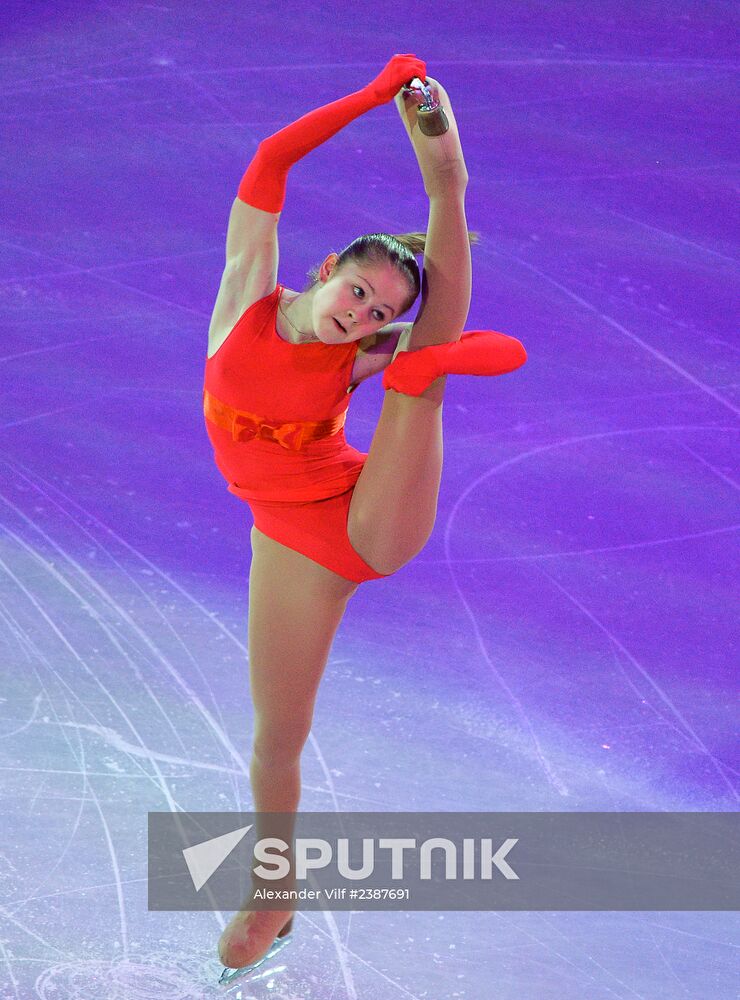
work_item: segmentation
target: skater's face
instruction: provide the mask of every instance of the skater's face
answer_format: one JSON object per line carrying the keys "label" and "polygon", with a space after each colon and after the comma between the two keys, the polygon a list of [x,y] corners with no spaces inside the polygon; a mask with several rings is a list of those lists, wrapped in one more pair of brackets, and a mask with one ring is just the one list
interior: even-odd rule
{"label": "skater's face", "polygon": [[313,299],[313,325],[316,336],[326,344],[350,343],[372,334],[393,321],[407,308],[410,290],[406,280],[391,264],[373,264],[350,260],[340,267],[336,267],[336,255],[330,255],[323,263],[319,273],[319,287]]}

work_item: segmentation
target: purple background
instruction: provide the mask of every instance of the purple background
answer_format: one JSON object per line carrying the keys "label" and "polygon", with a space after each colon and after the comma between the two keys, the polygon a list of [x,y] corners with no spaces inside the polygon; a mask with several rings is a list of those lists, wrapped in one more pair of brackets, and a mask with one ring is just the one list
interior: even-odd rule
{"label": "purple background", "polygon": [[[738,525],[736,22],[731,3],[656,2],[356,5],[143,3],[125,2],[5,6],[0,27],[1,366],[0,467],[0,740],[3,793],[0,997],[201,997],[218,996],[215,943],[228,914],[162,914],[146,910],[146,811],[248,809],[251,720],[245,653],[250,512],[228,492],[213,464],[199,406],[207,327],[221,272],[228,210],[258,140],[310,108],[364,85],[394,51],[419,53],[452,96],[471,175],[468,222],[481,232],[468,328],[489,326],[522,339],[530,355],[524,369],[499,379],[449,378],[445,409],[445,466],[437,527],[426,549],[396,576],[360,587],[336,637],[303,762],[305,810],[737,810],[735,535]],[[294,943],[243,997],[623,1000],[733,996],[734,916],[718,913],[359,913],[299,914]],[[365,115],[293,169],[281,229],[281,281],[301,288],[307,268],[363,231],[423,229],[426,205],[413,154],[392,105]],[[355,392],[346,431],[352,444],[367,450],[383,396],[377,378]]]}

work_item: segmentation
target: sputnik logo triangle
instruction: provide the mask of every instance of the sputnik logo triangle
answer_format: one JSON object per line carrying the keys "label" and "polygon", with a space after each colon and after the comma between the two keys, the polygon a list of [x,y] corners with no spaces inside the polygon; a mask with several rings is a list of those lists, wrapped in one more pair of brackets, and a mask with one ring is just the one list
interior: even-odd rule
{"label": "sputnik logo triangle", "polygon": [[196,891],[200,890],[216,870],[236,847],[251,828],[251,823],[250,825],[191,846],[183,850],[183,854]]}

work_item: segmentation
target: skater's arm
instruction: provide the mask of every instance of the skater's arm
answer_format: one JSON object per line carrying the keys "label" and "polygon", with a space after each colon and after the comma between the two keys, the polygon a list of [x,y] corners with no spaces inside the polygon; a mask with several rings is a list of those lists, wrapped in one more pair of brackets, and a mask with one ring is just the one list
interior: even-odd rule
{"label": "skater's arm", "polygon": [[412,54],[394,56],[375,79],[360,90],[311,112],[261,142],[238,187],[237,197],[232,204],[226,240],[226,262],[209,329],[209,353],[218,345],[250,304],[273,292],[277,281],[278,255],[277,227],[284,201],[288,170],[292,165],[364,112],[391,100],[404,83],[425,71],[425,63]]}
{"label": "skater's arm", "polygon": [[261,256],[276,257],[272,245],[276,238],[276,227],[284,203],[288,171],[292,165],[338,132],[349,123],[372,108],[391,101],[403,84],[426,69],[424,62],[411,54],[394,56],[375,79],[361,89],[331,103],[315,109],[274,134],[262,140],[239,185],[228,228],[226,252],[227,264],[235,262],[245,274]]}

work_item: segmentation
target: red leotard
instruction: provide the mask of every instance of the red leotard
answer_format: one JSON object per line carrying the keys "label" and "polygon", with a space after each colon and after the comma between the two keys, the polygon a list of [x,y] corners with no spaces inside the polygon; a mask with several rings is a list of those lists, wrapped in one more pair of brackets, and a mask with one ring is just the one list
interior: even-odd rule
{"label": "red leotard", "polygon": [[[207,419],[206,424],[217,464],[232,492],[250,504],[258,530],[356,583],[382,576],[364,562],[352,547],[347,536],[347,518],[353,489],[367,456],[348,445],[342,429],[332,435],[305,442],[299,450],[288,450],[275,440],[234,440],[230,432]],[[224,405],[253,413],[274,424],[326,420],[343,413],[349,405],[348,390],[358,342],[336,346],[318,343],[292,344],[277,336],[275,317],[282,289],[279,284],[273,293],[253,304],[241,317],[215,355],[206,362],[205,389]],[[363,113],[392,100],[404,82],[415,76],[425,77],[425,63],[412,54],[395,55],[374,80],[358,91],[311,112],[261,142],[240,183],[237,198],[265,212],[278,214],[283,206],[288,171],[294,163]]]}
{"label": "red leotard", "polygon": [[[367,456],[347,443],[343,427],[335,434],[304,443],[299,450],[289,450],[274,440],[234,440],[230,432],[210,421],[205,422],[217,465],[228,484],[228,489],[249,504],[258,530],[355,583],[384,577],[367,564],[351,546],[347,533],[347,518],[353,490]],[[292,421],[319,421],[338,416],[348,409],[351,374],[359,342],[329,346],[320,342],[294,344],[281,339],[274,323],[283,286],[278,285],[271,294],[249,306],[205,368],[205,388],[226,406],[255,413],[276,424]]]}
{"label": "red leotard", "polygon": [[[384,576],[365,563],[348,541],[347,520],[353,491],[367,455],[348,445],[342,428],[334,434],[305,441],[299,450],[290,450],[277,441],[260,438],[236,439],[216,421],[205,420],[218,465],[231,491],[250,505],[258,530],[355,583]],[[277,335],[275,319],[282,288],[279,284],[272,293],[247,308],[215,355],[206,362],[205,389],[223,405],[258,416],[273,425],[304,421],[326,421],[345,413],[349,402],[347,391],[359,342],[331,346],[318,342],[291,344]],[[411,54],[394,56],[375,80],[360,90],[310,113],[261,142],[239,185],[237,198],[267,213],[279,213],[283,205],[287,174],[292,164],[362,113],[391,100],[403,84],[416,75],[425,80],[425,63]],[[462,339],[461,343],[438,345],[400,354],[386,370],[383,386],[417,396],[442,371],[498,374],[520,366],[527,355],[519,341],[488,330]]]}

